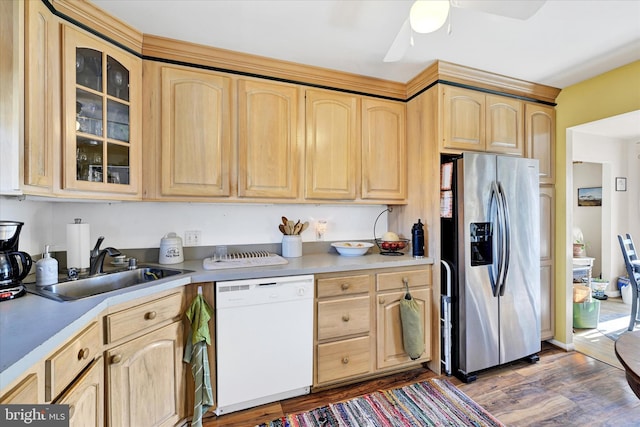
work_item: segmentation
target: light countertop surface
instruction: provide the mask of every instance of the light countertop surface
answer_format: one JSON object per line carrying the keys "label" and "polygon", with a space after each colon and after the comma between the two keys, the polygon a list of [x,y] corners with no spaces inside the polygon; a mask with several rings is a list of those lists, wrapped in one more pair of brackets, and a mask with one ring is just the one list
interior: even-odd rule
{"label": "light countertop surface", "polygon": [[83,328],[106,308],[139,298],[149,296],[162,291],[194,283],[244,279],[339,272],[398,267],[410,267],[433,264],[433,258],[416,259],[407,254],[400,256],[385,256],[375,253],[357,257],[344,257],[334,253],[309,254],[298,258],[287,258],[288,264],[257,267],[210,270],[204,270],[202,260],[185,261],[184,263],[168,265],[165,267],[191,270],[192,273],[168,278],[74,301],[60,302],[31,294],[12,300],[0,302],[0,389],[4,388],[30,367],[41,360]]}

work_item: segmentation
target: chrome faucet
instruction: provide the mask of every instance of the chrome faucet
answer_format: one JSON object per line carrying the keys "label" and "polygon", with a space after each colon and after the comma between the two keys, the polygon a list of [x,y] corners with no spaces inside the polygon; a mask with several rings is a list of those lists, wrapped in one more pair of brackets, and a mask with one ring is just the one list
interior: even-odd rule
{"label": "chrome faucet", "polygon": [[111,257],[121,255],[120,251],[114,248],[110,247],[99,249],[104,239],[104,236],[100,236],[97,241],[95,247],[91,250],[90,255],[90,261],[89,276],[92,276],[103,273],[103,269],[104,259],[107,254]]}

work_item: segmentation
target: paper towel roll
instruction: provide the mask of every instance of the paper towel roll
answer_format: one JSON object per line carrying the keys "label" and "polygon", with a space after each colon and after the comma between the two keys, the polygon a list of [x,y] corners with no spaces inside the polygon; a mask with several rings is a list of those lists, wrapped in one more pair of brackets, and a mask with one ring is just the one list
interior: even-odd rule
{"label": "paper towel roll", "polygon": [[90,244],[90,225],[83,223],[76,223],[72,224],[67,224],[66,234],[67,246],[67,268],[86,269],[90,267],[90,253],[91,249]]}

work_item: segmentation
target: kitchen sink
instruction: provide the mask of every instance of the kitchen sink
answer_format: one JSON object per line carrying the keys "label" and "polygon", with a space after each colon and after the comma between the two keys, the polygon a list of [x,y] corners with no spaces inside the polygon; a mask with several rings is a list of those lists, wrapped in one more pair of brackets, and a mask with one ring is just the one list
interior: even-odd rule
{"label": "kitchen sink", "polygon": [[119,270],[108,272],[95,276],[72,280],[62,281],[56,284],[44,286],[38,286],[31,284],[26,285],[28,292],[59,301],[72,301],[130,287],[192,272],[189,270],[173,269],[161,267],[145,266],[139,266],[138,268],[130,270]]}

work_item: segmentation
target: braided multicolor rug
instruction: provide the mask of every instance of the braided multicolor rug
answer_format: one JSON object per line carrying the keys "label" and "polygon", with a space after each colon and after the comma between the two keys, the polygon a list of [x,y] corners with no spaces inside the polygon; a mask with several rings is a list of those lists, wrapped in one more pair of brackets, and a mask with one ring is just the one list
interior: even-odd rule
{"label": "braided multicolor rug", "polygon": [[392,390],[379,391],[343,402],[332,404],[306,412],[289,415],[258,427],[393,427],[424,426],[504,426],[498,420],[445,379],[432,379]]}

